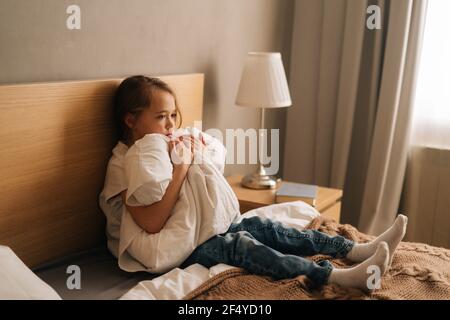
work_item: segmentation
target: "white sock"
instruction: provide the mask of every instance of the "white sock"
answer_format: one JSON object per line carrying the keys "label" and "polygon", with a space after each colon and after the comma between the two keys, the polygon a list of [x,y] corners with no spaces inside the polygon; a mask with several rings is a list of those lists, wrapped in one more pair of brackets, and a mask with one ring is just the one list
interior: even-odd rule
{"label": "white sock", "polygon": [[368,243],[359,244],[355,244],[351,251],[347,254],[347,258],[355,262],[360,262],[365,260],[373,254],[377,248],[378,244],[383,241],[387,242],[389,249],[389,254],[390,258],[389,262],[389,266],[391,265],[395,250],[398,245],[403,238],[406,232],[407,222],[407,217],[399,214],[392,226],[379,236],[375,239]]}
{"label": "white sock", "polygon": [[367,268],[374,265],[380,267],[380,275],[383,275],[387,269],[389,258],[389,251],[387,243],[383,241],[384,242],[380,242],[374,254],[369,258],[360,264],[354,267],[346,269],[333,269],[328,279],[328,283],[334,283],[344,287],[358,288],[366,292],[370,292],[375,288],[367,283],[368,277],[374,275],[372,271]]}

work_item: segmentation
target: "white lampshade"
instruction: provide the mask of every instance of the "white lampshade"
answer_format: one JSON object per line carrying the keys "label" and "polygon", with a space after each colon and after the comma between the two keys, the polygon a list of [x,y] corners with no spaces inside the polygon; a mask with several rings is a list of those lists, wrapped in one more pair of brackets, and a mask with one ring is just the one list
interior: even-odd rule
{"label": "white lampshade", "polygon": [[286,107],[292,104],[286,77],[280,53],[276,52],[249,52],[245,63],[240,82],[238,93],[236,99],[236,105],[241,106],[263,108],[273,108]]}

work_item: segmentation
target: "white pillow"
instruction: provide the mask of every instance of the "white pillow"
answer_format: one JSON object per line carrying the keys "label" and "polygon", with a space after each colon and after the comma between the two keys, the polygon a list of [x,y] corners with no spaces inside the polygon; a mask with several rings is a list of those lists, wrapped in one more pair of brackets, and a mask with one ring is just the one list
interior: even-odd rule
{"label": "white pillow", "polygon": [[0,246],[0,299],[3,300],[61,300],[61,297],[56,292],[56,291],[43,281],[25,265],[9,247],[5,246]]}
{"label": "white pillow", "polygon": [[[168,150],[170,138],[162,134],[148,134],[136,141],[128,150],[125,156],[124,164],[128,187],[127,188],[126,203],[130,206],[135,206],[150,205],[161,200],[172,178],[173,168]],[[209,135],[191,127],[188,127],[174,132],[174,136],[179,136],[185,134],[191,134],[198,137],[201,132],[207,146],[204,151],[205,160],[210,161],[223,175],[226,152],[226,149],[220,141]]]}
{"label": "white pillow", "polygon": [[318,211],[307,203],[300,201],[293,201],[291,202],[287,202],[265,206],[255,209],[246,212],[239,217],[235,223],[240,222],[242,219],[257,216],[262,218],[271,219],[279,222],[286,227],[294,228],[302,231],[312,220],[321,215]]}

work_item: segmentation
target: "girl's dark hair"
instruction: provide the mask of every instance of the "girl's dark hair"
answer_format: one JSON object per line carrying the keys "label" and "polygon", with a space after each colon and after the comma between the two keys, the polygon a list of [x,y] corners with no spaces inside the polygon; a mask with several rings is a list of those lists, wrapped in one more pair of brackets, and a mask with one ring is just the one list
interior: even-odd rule
{"label": "girl's dark hair", "polygon": [[125,122],[125,116],[130,113],[138,117],[142,110],[151,106],[152,96],[154,90],[162,90],[169,93],[174,97],[176,109],[180,120],[178,127],[180,127],[182,122],[181,113],[177,101],[176,96],[172,89],[163,81],[157,78],[153,78],[141,75],[138,75],[129,77],[122,81],[116,91],[114,99],[114,121],[116,125],[117,135],[118,139],[128,145],[131,141],[131,133],[129,128]]}

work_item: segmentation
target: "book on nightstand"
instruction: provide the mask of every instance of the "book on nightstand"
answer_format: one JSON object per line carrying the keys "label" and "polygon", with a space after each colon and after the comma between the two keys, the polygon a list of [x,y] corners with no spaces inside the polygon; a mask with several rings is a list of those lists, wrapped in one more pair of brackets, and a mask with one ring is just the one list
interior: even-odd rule
{"label": "book on nightstand", "polygon": [[298,183],[288,182],[284,182],[276,192],[275,197],[275,203],[279,203],[295,201],[299,200],[305,202],[314,207],[316,205],[317,193],[318,187],[315,185],[311,185]]}

